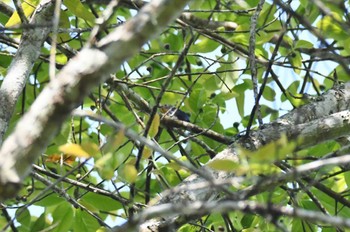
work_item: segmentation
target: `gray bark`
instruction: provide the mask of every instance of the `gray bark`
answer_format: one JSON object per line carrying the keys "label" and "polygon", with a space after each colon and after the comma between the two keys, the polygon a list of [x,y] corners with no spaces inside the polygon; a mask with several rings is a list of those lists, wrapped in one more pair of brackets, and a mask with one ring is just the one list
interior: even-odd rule
{"label": "gray bark", "polygon": [[[107,79],[111,73],[115,72],[121,65],[124,61],[132,56],[140,49],[143,44],[156,35],[180,14],[188,0],[180,0],[176,1],[168,0],[154,0],[142,8],[138,14],[126,23],[95,44],[87,46],[63,68],[61,72],[48,84],[38,97],[29,110],[18,123],[14,131],[4,142],[0,152],[0,201],[9,197],[13,197],[19,189],[21,182],[28,174],[31,168],[31,165],[46,147],[59,130],[63,122],[70,114],[72,110],[80,104],[83,99],[93,87]],[[6,101],[6,96],[2,98]]]}
{"label": "gray bark", "polygon": [[[29,23],[34,27],[28,27],[24,29],[17,52],[9,68],[0,88],[0,102],[5,104],[0,104],[0,145],[3,141],[3,138],[8,126],[10,120],[19,97],[23,90],[34,64],[37,60],[40,54],[43,42],[44,42],[51,30],[51,25],[47,24],[51,22],[53,11],[53,5],[51,0],[43,0],[38,6]],[[47,25],[46,28],[42,25]],[[41,25],[38,27],[34,25]]]}

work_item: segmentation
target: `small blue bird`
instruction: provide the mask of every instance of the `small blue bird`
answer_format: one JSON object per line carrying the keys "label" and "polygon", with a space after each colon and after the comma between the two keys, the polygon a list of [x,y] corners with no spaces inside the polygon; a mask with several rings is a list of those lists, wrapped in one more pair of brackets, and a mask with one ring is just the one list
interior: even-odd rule
{"label": "small blue bird", "polygon": [[190,114],[187,113],[181,110],[176,108],[176,107],[169,105],[168,106],[167,104],[160,107],[161,112],[165,114],[165,115],[172,116],[176,117],[178,120],[187,121],[185,122],[190,122]]}

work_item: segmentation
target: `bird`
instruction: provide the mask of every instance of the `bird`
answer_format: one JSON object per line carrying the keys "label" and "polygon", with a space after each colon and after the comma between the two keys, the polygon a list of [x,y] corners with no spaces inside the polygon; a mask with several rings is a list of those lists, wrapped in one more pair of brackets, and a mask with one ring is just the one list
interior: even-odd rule
{"label": "bird", "polygon": [[176,118],[179,120],[183,121],[190,122],[190,114],[187,113],[171,105],[166,104],[160,107],[160,111],[166,115],[175,117]]}

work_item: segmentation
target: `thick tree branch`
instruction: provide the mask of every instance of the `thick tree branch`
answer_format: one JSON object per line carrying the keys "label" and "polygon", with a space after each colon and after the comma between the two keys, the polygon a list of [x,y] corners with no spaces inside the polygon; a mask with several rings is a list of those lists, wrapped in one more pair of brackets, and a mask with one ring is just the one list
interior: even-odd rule
{"label": "thick tree branch", "polygon": [[[49,27],[34,27],[36,26],[24,29],[20,44],[15,57],[12,62],[2,83],[0,90],[0,102],[5,104],[0,104],[0,144],[2,143],[4,135],[7,129],[9,121],[14,111],[15,106],[20,95],[25,85],[32,68],[35,62],[39,57],[42,45],[50,32],[51,28]],[[53,9],[53,5],[51,0],[42,0],[30,21],[30,25],[41,25],[46,24],[51,21]]]}
{"label": "thick tree branch", "polygon": [[31,107],[28,113],[24,115],[13,132],[4,143],[0,151],[0,200],[14,196],[18,190],[21,183],[22,179],[28,175],[31,165],[46,147],[59,130],[60,127],[64,121],[70,114],[73,109],[79,105],[85,96],[87,96],[92,87],[109,78],[110,73],[115,72],[125,60],[129,58],[137,52],[143,44],[158,33],[181,13],[188,0],[180,0],[176,1],[168,0],[154,0],[141,9],[141,11],[133,18],[97,43],[86,47],[64,67],[57,77],[49,83],[38,97]]}
{"label": "thick tree branch", "polygon": [[163,225],[161,229],[153,227],[153,224],[147,226],[143,226],[138,230],[138,227],[144,220],[154,218],[168,216],[168,217],[183,216],[190,218],[201,216],[210,213],[226,213],[234,211],[240,211],[245,213],[258,214],[271,219],[276,220],[282,216],[287,216],[315,222],[322,222],[334,226],[340,226],[350,228],[350,220],[347,218],[335,216],[324,215],[314,211],[306,210],[299,208],[283,207],[271,205],[265,205],[250,201],[242,201],[223,200],[208,202],[196,201],[188,205],[174,204],[166,204],[154,206],[147,209],[141,214],[134,217],[131,222],[120,227],[117,227],[112,230],[116,232],[120,231],[143,231],[141,232],[150,231],[176,231],[176,228],[171,225]]}

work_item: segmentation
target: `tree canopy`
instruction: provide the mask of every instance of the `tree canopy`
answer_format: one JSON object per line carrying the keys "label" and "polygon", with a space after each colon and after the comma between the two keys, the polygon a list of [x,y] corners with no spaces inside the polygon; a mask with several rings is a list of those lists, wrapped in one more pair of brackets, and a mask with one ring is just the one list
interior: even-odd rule
{"label": "tree canopy", "polygon": [[294,1],[168,0],[63,0],[41,0],[11,1],[0,1],[0,195],[1,207],[0,228],[4,231],[325,231],[345,231],[350,229],[350,173],[349,169],[350,97],[350,32],[349,1],[335,0]]}

